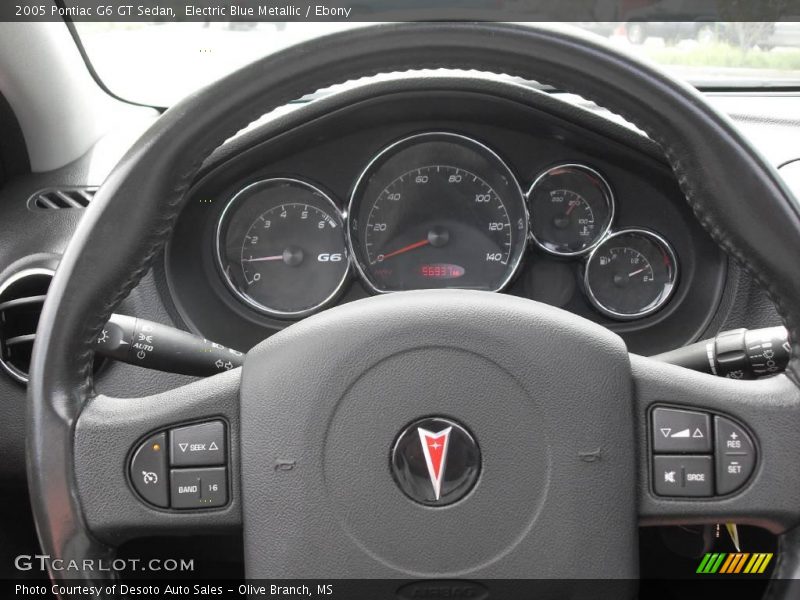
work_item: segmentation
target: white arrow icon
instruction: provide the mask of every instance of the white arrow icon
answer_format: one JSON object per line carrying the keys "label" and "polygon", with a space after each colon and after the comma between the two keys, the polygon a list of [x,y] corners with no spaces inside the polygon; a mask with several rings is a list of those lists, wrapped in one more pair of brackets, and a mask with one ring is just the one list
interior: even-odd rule
{"label": "white arrow icon", "polygon": [[662,434],[666,439],[667,436],[668,438],[671,431],[671,428],[661,428],[660,430]]}
{"label": "white arrow icon", "polygon": [[182,452],[185,452],[186,450],[189,445],[188,443],[179,443],[179,446]]}
{"label": "white arrow icon", "polygon": [[214,442],[212,442],[209,448],[209,450],[218,450],[218,447],[216,443]]}
{"label": "white arrow icon", "polygon": [[699,428],[696,428],[692,436],[694,438],[703,438],[704,436],[702,432]]}

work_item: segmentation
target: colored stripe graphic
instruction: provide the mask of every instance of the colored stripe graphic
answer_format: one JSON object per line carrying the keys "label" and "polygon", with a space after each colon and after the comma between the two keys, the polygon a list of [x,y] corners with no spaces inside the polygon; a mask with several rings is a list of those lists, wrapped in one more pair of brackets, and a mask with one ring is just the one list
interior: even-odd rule
{"label": "colored stripe graphic", "polygon": [[764,553],[764,558],[760,565],[758,572],[760,574],[764,573],[767,567],[767,566],[773,557],[773,553],[766,553],[765,555]]}
{"label": "colored stripe graphic", "polygon": [[757,572],[757,568],[759,564],[763,559],[763,555],[757,553],[752,555],[752,556],[744,570],[746,574]]}
{"label": "colored stripe graphic", "polygon": [[774,555],[770,553],[706,553],[701,562],[697,568],[696,573],[705,574],[763,574]]}
{"label": "colored stripe graphic", "polygon": [[726,557],[726,553],[720,553],[713,564],[710,565],[709,573],[716,573]]}
{"label": "colored stripe graphic", "polygon": [[720,569],[720,573],[727,573],[738,556],[737,554],[729,554],[727,558]]}
{"label": "colored stripe graphic", "polygon": [[737,553],[732,553],[727,555],[727,559],[723,565],[719,572],[722,573],[729,573],[734,569],[740,555]]}
{"label": "colored stripe graphic", "polygon": [[707,553],[696,571],[698,573],[711,574],[716,573],[727,553]]}
{"label": "colored stripe graphic", "polygon": [[706,567],[710,560],[711,555],[710,553],[706,553],[696,571],[696,573],[703,573],[707,572],[705,571]]}
{"label": "colored stripe graphic", "polygon": [[740,573],[744,566],[745,562],[749,556],[749,553],[745,553],[740,555],[740,556],[736,563],[735,570],[732,570],[733,573]]}
{"label": "colored stripe graphic", "polygon": [[747,555],[740,553],[730,553],[728,559],[719,572],[723,574],[729,574],[736,573],[743,566],[743,562]]}

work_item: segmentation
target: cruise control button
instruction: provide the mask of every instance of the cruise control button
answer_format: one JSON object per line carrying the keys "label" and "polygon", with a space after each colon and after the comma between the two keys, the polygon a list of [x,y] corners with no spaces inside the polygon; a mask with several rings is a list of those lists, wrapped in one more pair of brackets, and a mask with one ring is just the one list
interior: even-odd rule
{"label": "cruise control button", "polygon": [[174,429],[170,431],[171,445],[171,466],[208,466],[225,464],[225,424],[221,421],[214,421]]}
{"label": "cruise control button", "polygon": [[719,416],[715,416],[716,442],[716,452],[719,454],[732,454],[747,453],[752,454],[754,451],[753,443],[748,433],[741,427],[729,419]]}
{"label": "cruise control button", "polygon": [[756,461],[752,455],[733,456],[729,455],[717,456],[717,493],[720,495],[728,494],[743,486],[752,472]]}
{"label": "cruise control button", "polygon": [[132,459],[130,467],[130,476],[133,486],[143,499],[152,504],[164,508],[168,507],[167,459],[166,434],[160,433],[149,438],[137,449]]}
{"label": "cruise control button", "polygon": [[711,456],[655,456],[653,472],[655,493],[661,496],[690,497],[705,497],[713,495],[713,465]]}
{"label": "cruise control button", "polygon": [[715,416],[716,448],[716,458],[717,493],[721,495],[728,494],[743,486],[753,472],[755,465],[755,448],[752,440],[747,432],[741,427],[725,417]]}
{"label": "cruise control button", "polygon": [[224,506],[227,502],[227,474],[224,467],[192,469],[171,469],[171,491],[172,507],[180,509],[192,509]]}
{"label": "cruise control button", "polygon": [[709,415],[704,413],[684,410],[663,408],[655,408],[652,413],[652,430],[653,448],[655,452],[663,452],[710,453],[712,448],[710,421]]}

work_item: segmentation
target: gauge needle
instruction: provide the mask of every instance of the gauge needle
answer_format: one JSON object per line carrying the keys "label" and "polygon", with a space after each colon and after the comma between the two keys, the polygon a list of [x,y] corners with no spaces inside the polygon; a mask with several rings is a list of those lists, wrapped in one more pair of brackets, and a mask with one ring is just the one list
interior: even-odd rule
{"label": "gauge needle", "polygon": [[647,267],[644,267],[630,273],[628,275],[629,278],[639,274],[647,270]]}
{"label": "gauge needle", "polygon": [[283,254],[279,255],[255,258],[243,259],[244,262],[257,262],[274,261],[283,260],[284,258]]}
{"label": "gauge needle", "polygon": [[726,523],[726,528],[737,551],[737,552],[741,552],[738,530],[737,524],[733,523]]}
{"label": "gauge needle", "polygon": [[429,239],[425,239],[420,241],[410,244],[392,252],[384,255],[381,260],[385,260],[400,254],[416,249],[430,244]]}
{"label": "gauge needle", "polygon": [[570,202],[567,210],[565,214],[568,216],[570,215],[572,211],[576,208],[579,203],[577,202]]}

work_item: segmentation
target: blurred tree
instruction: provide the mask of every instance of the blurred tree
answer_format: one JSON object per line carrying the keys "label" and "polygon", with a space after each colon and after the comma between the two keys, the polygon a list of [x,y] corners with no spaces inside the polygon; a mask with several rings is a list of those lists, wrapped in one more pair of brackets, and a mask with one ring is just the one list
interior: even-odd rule
{"label": "blurred tree", "polygon": [[724,35],[728,42],[738,47],[745,53],[761,43],[765,43],[774,31],[774,22],[784,15],[791,5],[797,5],[796,0],[762,0],[755,2],[751,0],[718,0],[719,13],[721,18],[726,24]]}

